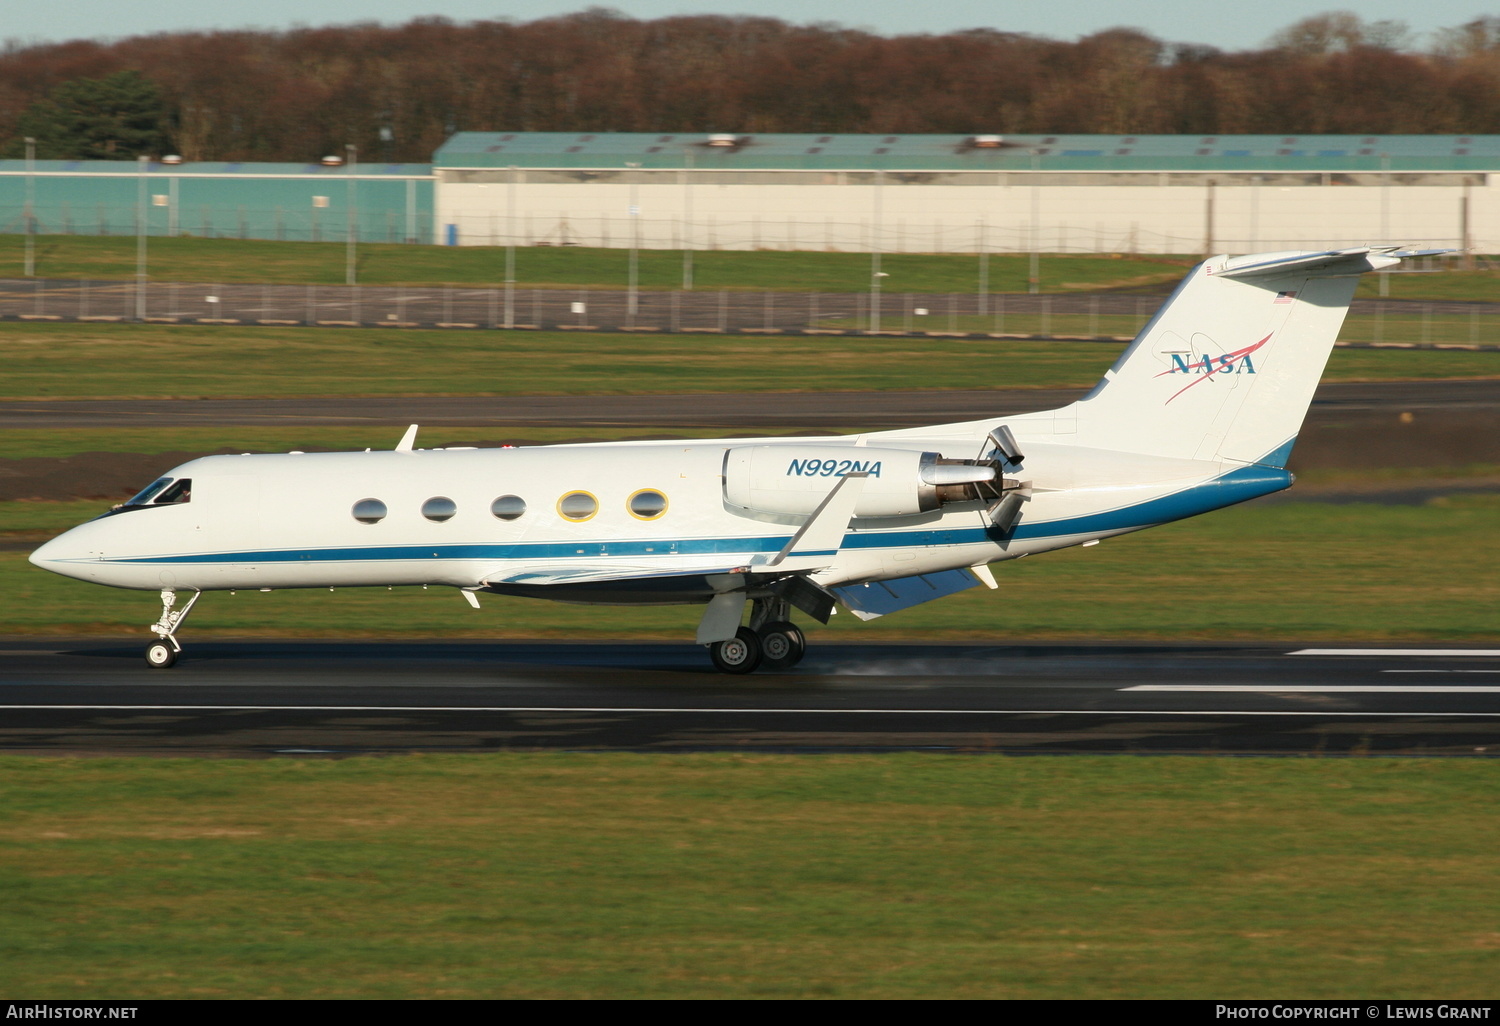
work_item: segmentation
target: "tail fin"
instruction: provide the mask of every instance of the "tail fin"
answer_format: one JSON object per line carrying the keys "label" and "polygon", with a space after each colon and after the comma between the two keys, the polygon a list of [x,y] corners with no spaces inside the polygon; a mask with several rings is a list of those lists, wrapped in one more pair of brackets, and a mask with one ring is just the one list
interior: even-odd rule
{"label": "tail fin", "polygon": [[1300,252],[1210,258],[1192,271],[1089,395],[1057,415],[1058,432],[1075,431],[1078,445],[1180,458],[1234,461],[1284,467],[1349,306],[1360,274],[1395,265],[1404,254],[1390,249],[1363,248],[1316,253]]}

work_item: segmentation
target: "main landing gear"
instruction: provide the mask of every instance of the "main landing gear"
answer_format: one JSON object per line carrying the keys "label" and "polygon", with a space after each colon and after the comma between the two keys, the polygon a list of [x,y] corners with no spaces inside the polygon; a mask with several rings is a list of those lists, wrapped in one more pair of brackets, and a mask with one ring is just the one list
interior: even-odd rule
{"label": "main landing gear", "polygon": [[164,669],[174,666],[182,651],[182,647],[175,637],[175,633],[180,627],[201,595],[202,591],[195,591],[193,595],[180,610],[174,610],[176,595],[175,590],[165,589],[161,591],[162,611],[160,618],[150,629],[158,635],[158,639],[147,646],[145,656],[147,664],[153,668]]}
{"label": "main landing gear", "polygon": [[755,600],[749,626],[739,628],[734,638],[714,643],[709,646],[711,658],[716,668],[725,673],[748,674],[763,666],[772,669],[784,669],[796,665],[805,655],[807,644],[804,633],[789,620],[790,606],[784,599],[771,598]]}

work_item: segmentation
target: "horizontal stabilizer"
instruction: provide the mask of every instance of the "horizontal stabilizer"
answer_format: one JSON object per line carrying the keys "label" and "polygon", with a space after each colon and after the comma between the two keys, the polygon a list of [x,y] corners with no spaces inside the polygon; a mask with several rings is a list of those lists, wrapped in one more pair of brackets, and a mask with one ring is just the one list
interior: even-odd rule
{"label": "horizontal stabilizer", "polygon": [[831,589],[858,619],[868,620],[979,586],[980,582],[969,570],[950,570],[858,585],[842,586]]}
{"label": "horizontal stabilizer", "polygon": [[1309,253],[1304,251],[1251,255],[1226,260],[1217,277],[1244,279],[1297,275],[1311,278],[1347,274],[1359,274],[1395,266],[1404,258],[1438,255],[1452,250],[1432,250],[1412,251],[1394,247],[1361,247]]}

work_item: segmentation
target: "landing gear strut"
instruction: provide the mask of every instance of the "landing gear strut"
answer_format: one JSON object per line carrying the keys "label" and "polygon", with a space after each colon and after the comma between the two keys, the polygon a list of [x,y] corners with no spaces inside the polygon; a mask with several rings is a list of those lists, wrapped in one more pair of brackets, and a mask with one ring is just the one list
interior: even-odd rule
{"label": "landing gear strut", "polygon": [[[787,599],[775,596],[754,599],[749,626],[738,626],[733,637],[706,644],[714,665],[721,672],[740,675],[752,673],[758,668],[784,669],[796,665],[805,654],[807,643],[803,632],[790,621],[791,606]],[[725,610],[730,622],[715,625],[716,631],[728,629],[742,614],[744,599],[740,598],[736,606]]]}
{"label": "landing gear strut", "polygon": [[145,654],[147,664],[153,668],[170,668],[176,663],[182,651],[182,647],[175,637],[175,633],[186,619],[193,607],[201,596],[202,591],[195,591],[193,595],[180,610],[174,610],[176,595],[174,590],[164,588],[161,592],[162,610],[160,618],[150,629],[158,636],[158,640],[148,645]]}

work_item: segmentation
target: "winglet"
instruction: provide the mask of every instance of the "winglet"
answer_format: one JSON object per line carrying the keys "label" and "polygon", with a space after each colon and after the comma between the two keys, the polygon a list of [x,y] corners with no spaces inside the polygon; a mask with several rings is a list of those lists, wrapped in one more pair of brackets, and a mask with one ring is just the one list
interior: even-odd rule
{"label": "winglet", "polygon": [[396,446],[395,451],[400,452],[412,452],[419,426],[416,424],[411,424]]}

